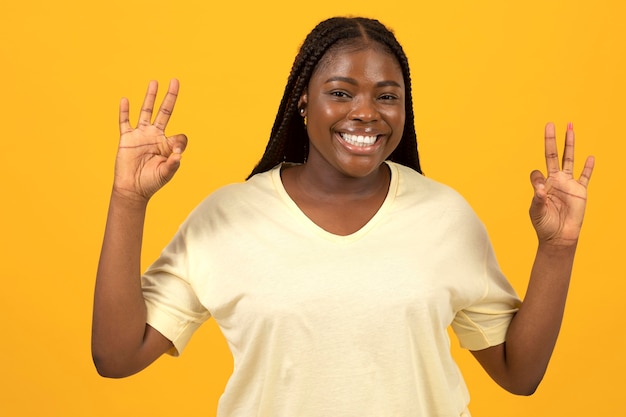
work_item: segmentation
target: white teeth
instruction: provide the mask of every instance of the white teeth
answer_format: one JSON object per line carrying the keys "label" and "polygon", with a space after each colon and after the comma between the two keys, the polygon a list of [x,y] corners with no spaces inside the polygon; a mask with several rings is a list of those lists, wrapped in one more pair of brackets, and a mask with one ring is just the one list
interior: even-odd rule
{"label": "white teeth", "polygon": [[355,135],[344,133],[342,133],[341,136],[345,141],[353,145],[358,146],[368,146],[372,145],[376,142],[377,136],[367,136]]}

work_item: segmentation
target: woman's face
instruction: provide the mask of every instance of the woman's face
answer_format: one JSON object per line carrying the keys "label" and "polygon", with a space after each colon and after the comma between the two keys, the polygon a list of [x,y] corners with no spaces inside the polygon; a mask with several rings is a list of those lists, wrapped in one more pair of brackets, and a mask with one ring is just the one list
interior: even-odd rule
{"label": "woman's face", "polygon": [[375,172],[399,144],[402,136],[405,122],[405,86],[400,65],[395,57],[378,47],[357,49],[348,46],[330,50],[322,59],[313,73],[306,91],[300,99],[300,106],[307,118],[307,131],[310,145],[307,165],[330,169],[345,176],[362,178]]}

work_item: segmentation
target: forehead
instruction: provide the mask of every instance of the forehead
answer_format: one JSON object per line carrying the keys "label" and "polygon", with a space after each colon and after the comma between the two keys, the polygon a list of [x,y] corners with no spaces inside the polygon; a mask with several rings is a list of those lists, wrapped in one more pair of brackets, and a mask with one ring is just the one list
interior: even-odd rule
{"label": "forehead", "polygon": [[324,54],[314,69],[312,76],[314,77],[322,73],[341,71],[356,71],[376,68],[377,71],[381,71],[400,79],[403,80],[402,70],[399,62],[396,56],[385,46],[376,42],[358,43],[352,42],[333,46]]}

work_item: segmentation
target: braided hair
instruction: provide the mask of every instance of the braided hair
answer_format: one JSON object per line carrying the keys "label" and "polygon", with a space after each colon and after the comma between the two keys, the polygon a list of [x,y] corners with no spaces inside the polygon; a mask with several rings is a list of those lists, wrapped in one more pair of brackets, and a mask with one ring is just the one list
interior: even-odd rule
{"label": "braided hair", "polygon": [[422,174],[419,160],[412,102],[410,73],[408,60],[401,46],[392,32],[377,20],[359,17],[334,17],[321,22],[308,34],[294,61],[264,155],[248,177],[271,169],[281,162],[305,163],[308,153],[308,138],[303,118],[299,116],[298,107],[300,98],[307,86],[315,69],[322,58],[331,47],[344,44],[361,42],[368,43],[373,41],[395,56],[401,67],[405,85],[405,124],[402,139],[388,159],[411,168]]}

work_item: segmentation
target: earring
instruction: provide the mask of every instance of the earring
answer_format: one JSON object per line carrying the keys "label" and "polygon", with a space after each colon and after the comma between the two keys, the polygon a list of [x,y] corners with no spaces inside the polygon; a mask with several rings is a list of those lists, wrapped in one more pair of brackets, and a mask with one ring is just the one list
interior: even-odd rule
{"label": "earring", "polygon": [[303,117],[303,121],[305,129],[306,129],[307,125],[307,118],[305,114],[305,108],[300,108],[299,111],[300,115]]}

